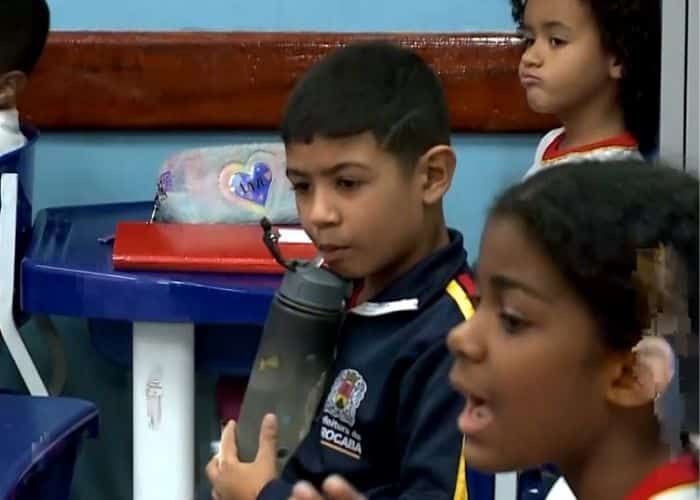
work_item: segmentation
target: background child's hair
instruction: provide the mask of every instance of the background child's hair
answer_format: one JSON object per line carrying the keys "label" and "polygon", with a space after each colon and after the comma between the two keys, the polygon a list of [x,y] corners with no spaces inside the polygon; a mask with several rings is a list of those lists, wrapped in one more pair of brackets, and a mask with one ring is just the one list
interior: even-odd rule
{"label": "background child's hair", "polygon": [[1,0],[0,5],[0,72],[4,73],[17,70],[29,75],[34,68],[44,48],[49,30],[49,9],[45,0]]}
{"label": "background child's hair", "polygon": [[[620,88],[621,105],[623,109],[626,127],[638,140],[641,152],[647,154],[657,146],[659,120],[661,48],[661,0],[578,0],[590,7],[601,35],[602,46],[610,53],[617,57],[622,64],[623,72]],[[520,25],[523,21],[526,0],[511,0],[513,18]]]}
{"label": "background child's hair", "polygon": [[433,146],[450,143],[450,129],[447,105],[440,79],[419,56],[410,50],[382,41],[369,41],[355,44],[336,50],[313,66],[298,83],[290,97],[282,123],[282,137],[285,144],[311,142],[315,136],[334,138],[346,137],[369,131],[383,148],[411,166],[424,153]]}
{"label": "background child's hair", "polygon": [[546,170],[511,188],[499,197],[491,209],[490,217],[511,216],[522,222],[534,241],[541,246],[589,307],[600,326],[606,344],[613,349],[630,349],[640,340],[643,328],[640,305],[644,303],[634,285],[632,275],[637,269],[638,250],[656,248],[659,244],[670,245],[683,260],[688,272],[688,308],[692,330],[697,333],[698,321],[698,180],[668,167],[650,165],[635,161],[615,162],[588,162]]}

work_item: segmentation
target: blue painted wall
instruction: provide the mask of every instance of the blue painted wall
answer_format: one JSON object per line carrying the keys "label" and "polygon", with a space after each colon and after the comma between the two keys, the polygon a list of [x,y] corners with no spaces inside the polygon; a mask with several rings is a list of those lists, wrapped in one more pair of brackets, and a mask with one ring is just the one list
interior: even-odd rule
{"label": "blue painted wall", "polygon": [[177,30],[181,29],[226,30],[249,30],[364,31],[450,31],[505,30],[512,27],[507,0],[441,0],[433,1],[407,0],[259,0],[255,1],[227,0],[202,0],[195,2],[188,0],[122,0],[115,2],[100,0],[48,0],[52,12],[55,28],[65,30]]}

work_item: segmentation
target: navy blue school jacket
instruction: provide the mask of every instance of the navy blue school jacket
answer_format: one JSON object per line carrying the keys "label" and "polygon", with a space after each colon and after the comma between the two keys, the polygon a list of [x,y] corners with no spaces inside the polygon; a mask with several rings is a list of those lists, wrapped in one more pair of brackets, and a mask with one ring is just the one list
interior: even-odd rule
{"label": "navy blue school jacket", "polygon": [[449,386],[448,375],[452,360],[445,346],[446,337],[451,328],[468,318],[473,311],[469,296],[473,290],[461,234],[450,229],[450,244],[423,260],[387,288],[372,301],[352,307],[341,330],[337,357],[331,369],[326,396],[322,398],[309,432],[287,464],[280,477],[267,484],[260,493],[259,500],[288,499],[294,482],[304,479],[318,486],[328,475],[336,473],[343,476],[370,499],[462,499],[489,500],[493,498],[493,476],[480,474],[466,467],[461,454],[462,436],[455,425],[465,400]]}

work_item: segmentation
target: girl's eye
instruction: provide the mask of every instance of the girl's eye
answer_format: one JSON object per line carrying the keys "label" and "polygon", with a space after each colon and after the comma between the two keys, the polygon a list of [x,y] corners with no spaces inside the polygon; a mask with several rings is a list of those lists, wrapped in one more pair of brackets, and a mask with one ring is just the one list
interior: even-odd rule
{"label": "girl's eye", "polygon": [[505,312],[499,314],[500,319],[503,330],[510,334],[516,334],[524,329],[529,325],[526,321],[519,317],[515,315]]}
{"label": "girl's eye", "polygon": [[474,309],[477,309],[481,303],[481,296],[477,294],[474,294],[469,297],[470,300]]}
{"label": "girl's eye", "polygon": [[568,43],[564,40],[556,37],[551,37],[550,40],[550,44],[553,48],[557,48],[562,46]]}

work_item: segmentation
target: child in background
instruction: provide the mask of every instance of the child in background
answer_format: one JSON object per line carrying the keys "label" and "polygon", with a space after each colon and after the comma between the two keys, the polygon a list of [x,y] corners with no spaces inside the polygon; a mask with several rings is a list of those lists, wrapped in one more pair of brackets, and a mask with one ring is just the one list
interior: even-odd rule
{"label": "child in background", "polygon": [[18,99],[25,87],[30,74],[39,59],[45,45],[49,30],[49,10],[45,0],[3,0],[0,4],[0,156],[22,147],[27,142],[20,129],[17,107]]}
{"label": "child in background", "polygon": [[654,150],[658,131],[660,66],[660,29],[661,8],[659,0],[512,0],[513,15],[525,43],[525,49],[520,62],[519,75],[530,107],[535,112],[555,115],[563,126],[546,134],[538,145],[532,167],[526,172],[526,177],[546,167],[590,159],[606,160],[625,159],[638,159]]}

